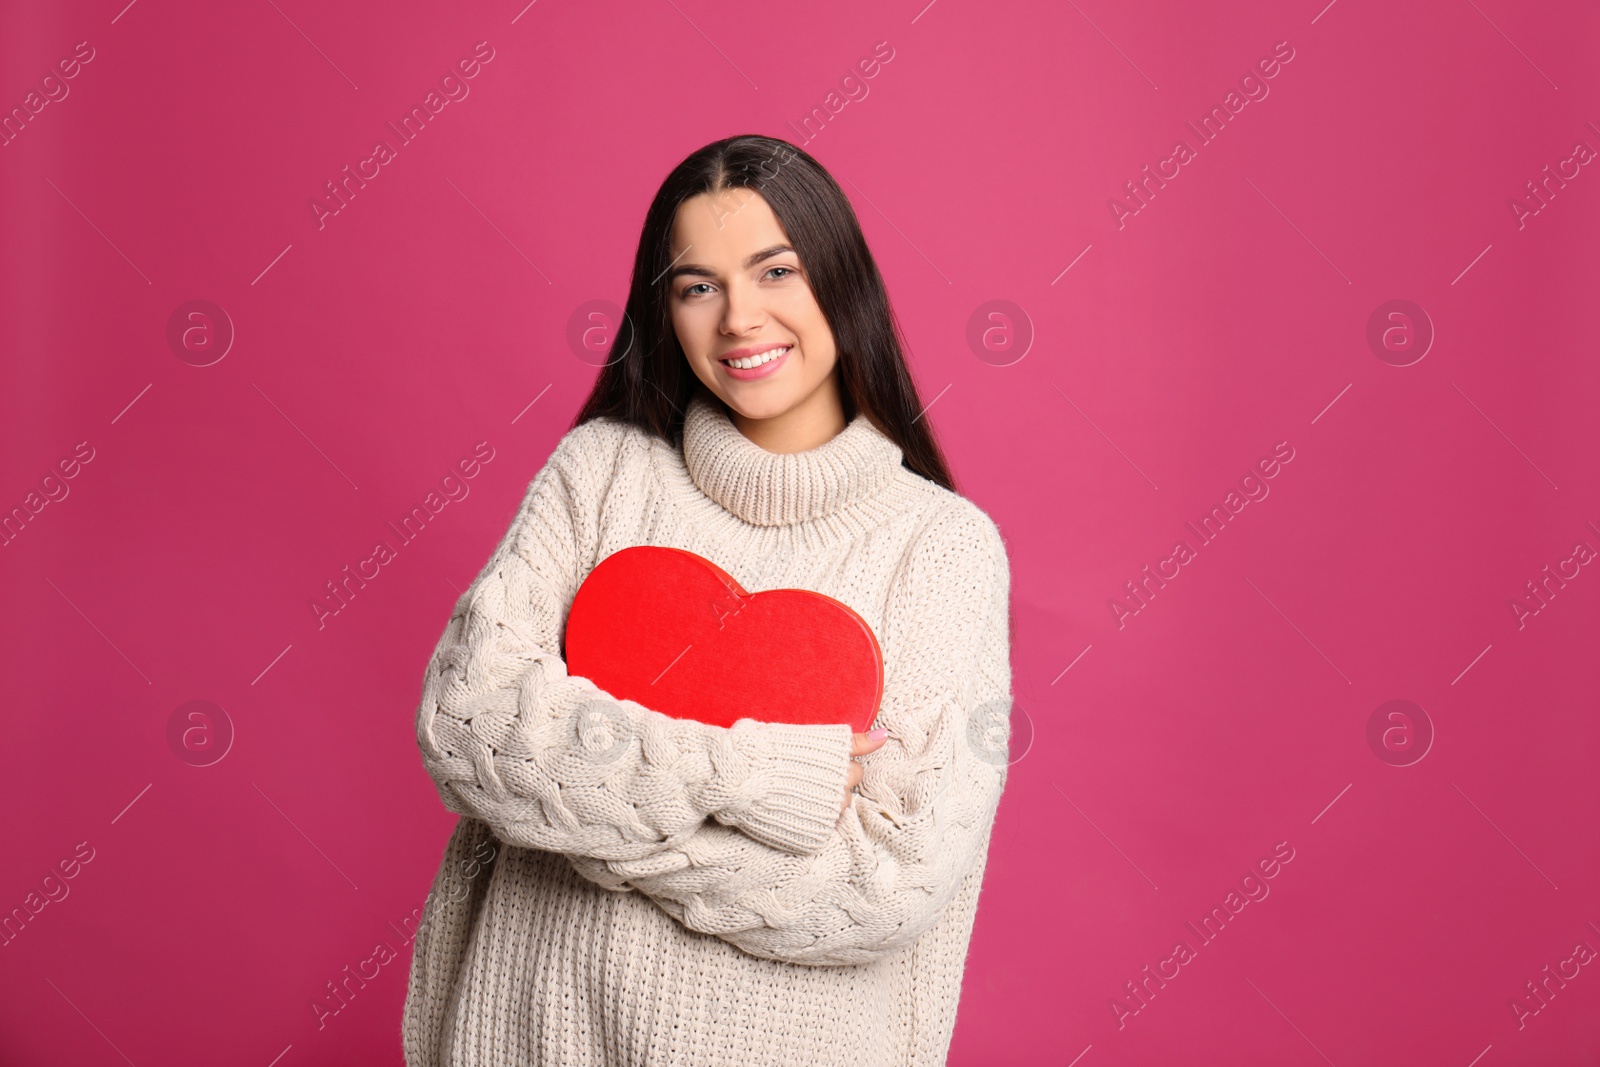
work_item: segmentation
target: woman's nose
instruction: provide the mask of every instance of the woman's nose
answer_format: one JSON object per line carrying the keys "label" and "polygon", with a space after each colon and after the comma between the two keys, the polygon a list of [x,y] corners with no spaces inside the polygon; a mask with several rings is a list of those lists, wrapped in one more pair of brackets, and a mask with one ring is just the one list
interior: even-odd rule
{"label": "woman's nose", "polygon": [[728,287],[723,324],[724,331],[733,334],[744,334],[762,325],[765,315],[758,292],[739,283]]}

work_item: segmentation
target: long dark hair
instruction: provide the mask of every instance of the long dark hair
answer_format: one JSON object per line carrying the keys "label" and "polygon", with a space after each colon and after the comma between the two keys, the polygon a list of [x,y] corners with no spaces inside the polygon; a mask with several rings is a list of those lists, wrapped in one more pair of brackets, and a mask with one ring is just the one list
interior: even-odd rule
{"label": "long dark hair", "polygon": [[604,415],[629,423],[679,446],[684,416],[695,390],[705,388],[691,370],[671,322],[668,298],[671,234],[678,206],[696,195],[737,188],[758,192],[770,207],[796,251],[815,298],[832,331],[838,355],[836,367],[846,422],[861,412],[903,451],[903,466],[949,490],[956,491],[942,451],[930,429],[904,357],[900,330],[852,205],[832,176],[810,155],[785,140],[752,134],[731,137],[706,145],[682,160],[663,181],[647,212],[635,258],[623,323],[615,335],[607,360],[572,427]]}

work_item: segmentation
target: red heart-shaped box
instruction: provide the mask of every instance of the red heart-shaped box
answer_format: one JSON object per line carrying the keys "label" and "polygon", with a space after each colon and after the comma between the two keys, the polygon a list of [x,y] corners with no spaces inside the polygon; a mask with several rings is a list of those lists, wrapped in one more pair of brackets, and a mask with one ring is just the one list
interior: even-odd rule
{"label": "red heart-shaped box", "polygon": [[742,718],[797,724],[849,724],[855,733],[869,729],[881,701],[883,681],[881,650],[869,625],[858,613],[834,598],[805,589],[778,589],[749,594],[720,567],[691,551],[655,546],[635,546],[612,553],[592,570],[576,593],[566,621],[564,655],[569,675],[586,677],[608,693],[671,716],[727,727]]}

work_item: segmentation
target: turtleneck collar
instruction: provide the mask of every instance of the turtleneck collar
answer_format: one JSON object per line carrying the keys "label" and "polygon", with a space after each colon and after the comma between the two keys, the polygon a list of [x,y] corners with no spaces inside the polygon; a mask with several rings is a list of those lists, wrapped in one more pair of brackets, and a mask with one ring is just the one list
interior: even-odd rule
{"label": "turtleneck collar", "polygon": [[752,524],[766,526],[784,525],[819,518],[873,496],[892,481],[901,465],[903,451],[860,411],[844,430],[820,446],[799,453],[781,454],[767,451],[743,435],[733,423],[722,402],[697,391],[687,409],[683,433],[683,459],[690,476],[702,492],[730,512]]}

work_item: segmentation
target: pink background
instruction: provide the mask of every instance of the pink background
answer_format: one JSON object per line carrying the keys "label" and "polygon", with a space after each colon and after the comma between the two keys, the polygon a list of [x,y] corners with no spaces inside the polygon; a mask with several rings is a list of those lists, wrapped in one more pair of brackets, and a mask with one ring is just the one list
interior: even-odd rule
{"label": "pink background", "polygon": [[[211,4],[108,1],[6,5],[0,102],[9,111],[85,39],[95,55],[0,153],[1,505],[17,508],[81,441],[94,453],[0,552],[7,701],[0,909],[20,908],[82,841],[92,857],[0,951],[0,1064],[399,1064],[407,920],[423,902],[452,822],[422,770],[412,726],[423,666],[450,613],[595,378],[594,359],[568,343],[569,319],[587,301],[621,301],[645,205],[672,165],[704,142],[746,131],[793,138],[831,169],[854,201],[907,332],[919,387],[965,492],[997,520],[1010,543],[1018,624],[1012,776],[999,817],[950,1060],[956,1064],[1577,1064],[1600,1057],[1600,971],[1567,958],[1600,942],[1595,726],[1600,574],[1572,556],[1600,549],[1594,305],[1600,167],[1562,161],[1600,147],[1600,11],[1576,2],[1218,4],[726,3]],[[494,451],[469,489],[322,627],[309,605],[481,441]],[[320,229],[309,203],[482,40],[494,54],[455,100]],[[222,760],[191,766],[168,726],[191,699],[218,705],[235,735]],[[237,334],[219,362],[168,343],[168,320],[191,299],[218,305]],[[1281,441],[1294,455],[1209,545],[1188,530]],[[1423,357],[1367,342],[1368,320],[1389,300],[1412,301],[1437,335]],[[1190,931],[1281,841],[1293,856],[1210,944]],[[1282,41],[1294,54],[1209,144],[1189,130]],[[883,40],[894,54],[809,141],[792,127]],[[1182,538],[1196,554],[1121,626],[1109,603]],[[312,1002],[383,942],[398,955],[319,1029]],[[1183,138],[1196,155],[1141,206],[1124,188]],[[1142,1003],[1127,988],[1184,939],[1196,955]],[[1369,720],[1391,699],[1417,705],[1410,729],[1369,744]],[[1520,619],[1510,604],[1548,567],[1572,576]],[[1578,973],[1537,1001],[1525,987],[1548,967]]]}

